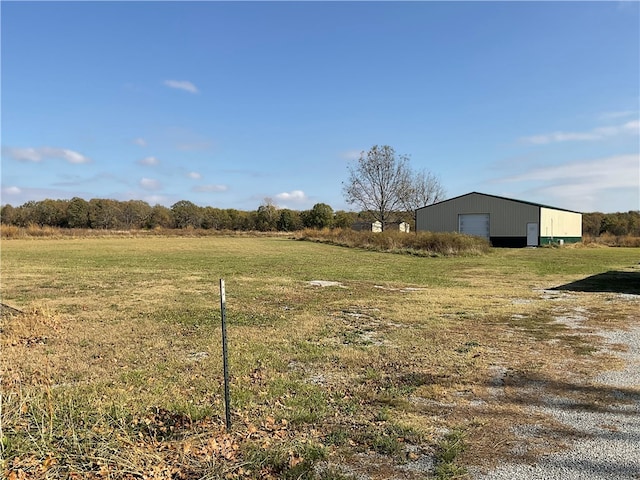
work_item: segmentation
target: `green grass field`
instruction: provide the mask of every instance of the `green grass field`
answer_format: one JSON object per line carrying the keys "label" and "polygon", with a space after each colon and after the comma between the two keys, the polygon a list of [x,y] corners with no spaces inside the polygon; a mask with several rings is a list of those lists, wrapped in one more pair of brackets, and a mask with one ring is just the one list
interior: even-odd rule
{"label": "green grass field", "polygon": [[[2,312],[1,469],[8,478],[321,478],[464,478],[466,465],[483,465],[505,452],[510,440],[509,425],[521,420],[528,400],[525,386],[542,381],[567,386],[576,377],[616,365],[612,359],[598,352],[597,340],[578,337],[554,319],[580,311],[592,327],[617,328],[638,320],[638,294],[639,248],[586,248],[494,249],[485,255],[431,258],[369,251],[282,238],[218,237],[186,238],[140,238],[32,239],[3,240],[1,247],[2,303],[23,312]],[[224,431],[224,415],[218,279],[226,280],[233,429]],[[507,373],[508,393],[498,399],[492,396],[496,369]],[[329,287],[312,286],[313,279],[340,283]]]}

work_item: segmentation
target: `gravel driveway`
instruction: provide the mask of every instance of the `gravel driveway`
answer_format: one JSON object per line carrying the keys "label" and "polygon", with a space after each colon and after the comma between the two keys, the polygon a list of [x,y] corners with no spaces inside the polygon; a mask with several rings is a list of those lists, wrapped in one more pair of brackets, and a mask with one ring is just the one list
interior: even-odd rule
{"label": "gravel driveway", "polygon": [[[558,396],[547,395],[543,406],[532,408],[553,418],[575,430],[579,436],[566,451],[542,456],[535,464],[506,463],[487,473],[471,472],[475,480],[619,480],[640,479],[640,372],[640,326],[626,331],[619,330],[598,332],[609,345],[626,346],[626,351],[609,350],[625,360],[626,366],[624,370],[604,372],[593,379],[594,387],[612,390],[618,402],[602,409],[585,409],[574,400]],[[535,429],[525,434],[535,436]]]}

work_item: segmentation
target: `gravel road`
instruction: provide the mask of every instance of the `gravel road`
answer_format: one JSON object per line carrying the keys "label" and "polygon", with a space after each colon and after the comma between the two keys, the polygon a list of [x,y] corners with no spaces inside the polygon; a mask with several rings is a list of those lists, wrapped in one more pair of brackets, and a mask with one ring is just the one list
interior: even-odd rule
{"label": "gravel road", "polygon": [[568,450],[543,456],[534,464],[506,463],[485,474],[472,472],[474,480],[621,480],[640,479],[640,394],[637,390],[640,386],[640,326],[626,331],[619,330],[598,332],[611,345],[626,345],[627,351],[611,350],[626,362],[625,370],[604,372],[593,379],[594,386],[611,389],[619,402],[597,411],[582,408],[575,400],[551,395],[545,397],[545,405],[536,409],[571,427],[584,436],[574,441]]}

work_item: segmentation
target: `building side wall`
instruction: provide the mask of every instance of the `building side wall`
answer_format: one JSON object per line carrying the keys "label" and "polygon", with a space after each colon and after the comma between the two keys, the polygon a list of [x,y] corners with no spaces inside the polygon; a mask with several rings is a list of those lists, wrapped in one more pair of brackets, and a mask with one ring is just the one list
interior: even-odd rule
{"label": "building side wall", "polygon": [[554,243],[563,239],[566,243],[579,242],[582,238],[582,215],[579,213],[556,210],[542,207],[541,211],[540,232],[541,244]]}
{"label": "building side wall", "polygon": [[361,231],[382,232],[382,227],[381,222],[377,221],[375,222],[357,222],[352,224],[351,229],[357,231]]}
{"label": "building side wall", "polygon": [[490,237],[526,237],[527,231],[527,223],[540,223],[540,207],[506,199],[500,199],[475,193],[419,209],[416,216],[416,229],[422,231],[447,232],[458,232],[458,214],[477,214],[490,213]]}

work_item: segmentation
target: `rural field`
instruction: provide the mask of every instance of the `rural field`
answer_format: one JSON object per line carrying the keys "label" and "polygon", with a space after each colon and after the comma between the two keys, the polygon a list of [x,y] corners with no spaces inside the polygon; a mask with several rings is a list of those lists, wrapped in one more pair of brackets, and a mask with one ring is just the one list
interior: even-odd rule
{"label": "rural field", "polygon": [[[173,479],[256,478],[362,479],[471,478],[471,471],[484,471],[515,455],[526,461],[563,448],[574,435],[569,428],[534,408],[545,394],[569,395],[586,408],[600,409],[620,399],[617,391],[595,386],[589,380],[599,372],[623,367],[596,332],[640,327],[640,249],[591,246],[527,249],[492,249],[486,254],[432,257],[378,252],[279,237],[123,237],[2,240],[0,470],[6,478]],[[225,430],[219,279],[225,278],[232,428]],[[517,434],[528,426],[543,432],[534,439]]]}

